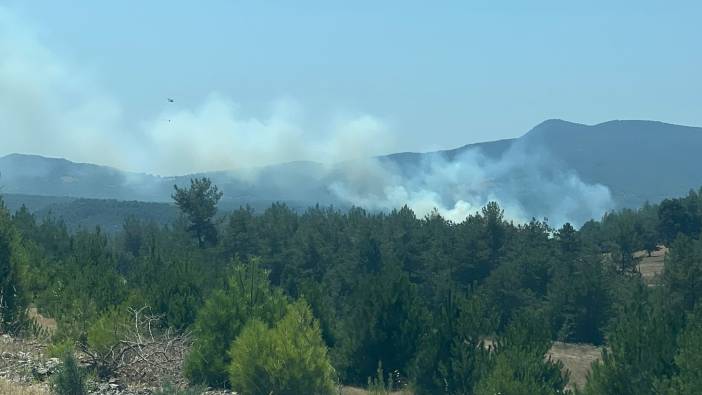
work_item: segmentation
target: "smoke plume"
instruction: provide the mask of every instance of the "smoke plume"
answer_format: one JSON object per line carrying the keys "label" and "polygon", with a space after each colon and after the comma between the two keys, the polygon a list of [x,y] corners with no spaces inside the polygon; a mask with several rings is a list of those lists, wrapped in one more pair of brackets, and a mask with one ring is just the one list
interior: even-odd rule
{"label": "smoke plume", "polygon": [[[30,26],[0,6],[0,119],[1,155],[15,152],[65,157],[71,160],[108,165],[126,170],[169,175],[178,175],[217,170],[238,170],[232,176],[251,184],[259,182],[258,173],[261,166],[299,160],[322,162],[325,174],[316,179],[341,202],[379,210],[388,210],[407,204],[421,217],[435,210],[451,220],[461,221],[491,200],[498,201],[511,219],[520,221],[545,217],[558,224],[568,221],[581,222],[591,217],[598,217],[613,204],[606,186],[586,184],[568,170],[556,171],[547,153],[534,151],[534,147],[514,147],[499,158],[489,158],[477,150],[469,150],[450,160],[439,154],[426,156],[421,162],[408,166],[392,161],[371,158],[397,148],[398,139],[388,124],[378,117],[361,113],[308,114],[302,105],[290,99],[272,101],[267,115],[256,117],[244,115],[234,100],[214,91],[191,109],[176,103],[164,105],[162,110],[148,119],[133,120],[117,98],[105,91],[90,72],[63,59],[40,42]],[[310,191],[305,199],[312,204],[319,198]],[[128,177],[129,183],[139,183],[142,177]],[[288,185],[291,191],[301,185]]]}

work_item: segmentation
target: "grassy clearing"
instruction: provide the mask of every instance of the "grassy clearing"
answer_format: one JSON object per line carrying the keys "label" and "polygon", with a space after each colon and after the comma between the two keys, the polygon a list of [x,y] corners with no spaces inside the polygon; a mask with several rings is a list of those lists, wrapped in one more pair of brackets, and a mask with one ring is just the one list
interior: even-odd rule
{"label": "grassy clearing", "polygon": [[662,273],[664,266],[664,259],[668,249],[664,246],[659,246],[659,250],[652,253],[649,258],[648,254],[644,251],[635,252],[634,256],[642,259],[638,266],[638,269],[646,283],[650,285],[654,285],[658,283],[658,278]]}

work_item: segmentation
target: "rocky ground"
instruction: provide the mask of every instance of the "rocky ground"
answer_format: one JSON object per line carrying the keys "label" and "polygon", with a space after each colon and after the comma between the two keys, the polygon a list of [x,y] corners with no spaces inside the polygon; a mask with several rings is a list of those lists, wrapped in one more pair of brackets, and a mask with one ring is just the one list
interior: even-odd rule
{"label": "rocky ground", "polygon": [[[57,358],[49,358],[46,353],[46,346],[41,341],[14,338],[3,334],[0,338],[0,394],[25,395],[50,395],[50,378],[60,369],[61,361]],[[91,395],[149,395],[157,391],[159,387],[154,387],[154,383],[128,383],[122,378],[116,377],[102,381],[98,381],[92,378],[88,380],[88,387]],[[232,394],[232,391],[210,390],[204,393],[210,395],[219,395]]]}

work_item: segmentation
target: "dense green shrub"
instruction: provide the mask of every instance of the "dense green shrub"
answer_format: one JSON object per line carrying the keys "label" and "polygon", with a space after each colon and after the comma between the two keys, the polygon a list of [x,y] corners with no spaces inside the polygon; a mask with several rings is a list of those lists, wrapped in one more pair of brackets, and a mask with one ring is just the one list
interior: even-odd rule
{"label": "dense green shrub", "polygon": [[27,310],[28,302],[24,290],[23,275],[26,265],[19,241],[19,237],[11,221],[11,218],[0,197],[0,332],[16,333],[22,330],[27,322]]}
{"label": "dense green shrub", "polygon": [[583,393],[590,395],[608,394],[629,395],[640,395],[655,394],[654,387],[656,380],[668,378],[674,370],[674,360],[676,344],[676,334],[675,321],[671,315],[654,304],[645,285],[639,284],[634,291],[630,301],[625,305],[621,314],[613,325],[608,335],[608,347],[602,350],[602,361],[594,364]]}
{"label": "dense green shrub", "polygon": [[289,395],[306,394],[325,395],[334,393],[336,377],[328,356],[326,347],[322,339],[318,322],[313,318],[310,308],[305,302],[300,301],[289,306],[286,315],[271,328],[258,319],[251,320],[231,347],[230,354],[232,360],[230,368],[230,380],[233,390],[248,395],[267,395],[272,394]]}
{"label": "dense green shrub", "polygon": [[96,372],[100,377],[106,377],[113,373],[112,358],[112,354],[126,336],[130,318],[128,313],[125,308],[116,307],[106,311],[95,321],[90,325],[87,331],[87,348],[94,357],[97,366],[95,366]]}
{"label": "dense green shrub", "polygon": [[72,353],[65,353],[62,359],[62,365],[58,372],[53,379],[53,389],[57,395],[87,395],[88,393],[85,382],[85,372],[79,367],[75,357]]}
{"label": "dense green shrub", "polygon": [[478,383],[475,389],[475,395],[507,394],[512,395],[553,395],[566,393],[565,387],[568,382],[568,374],[564,372],[564,366],[562,362],[555,362],[545,356],[551,346],[548,324],[542,313],[531,311],[520,312],[512,324],[508,327],[504,336],[498,339],[494,353],[494,364],[489,374]]}
{"label": "dense green shrub", "polygon": [[55,341],[47,347],[47,353],[49,357],[56,358],[60,358],[67,353],[75,351],[75,342],[69,339],[65,339],[63,340],[57,340]]}
{"label": "dense green shrub", "polygon": [[678,350],[674,360],[676,367],[676,374],[670,380],[664,379],[660,380],[656,388],[657,393],[669,395],[686,394],[692,394],[698,392],[702,389],[702,353],[699,351],[702,350],[702,305],[698,305],[694,313],[688,317],[688,321],[683,331],[678,340]]}
{"label": "dense green shrub", "polygon": [[400,371],[405,377],[410,369],[411,362],[415,358],[423,335],[427,328],[428,314],[416,286],[410,282],[406,275],[396,268],[388,265],[375,274],[371,274],[358,283],[353,299],[352,309],[343,318],[343,335],[339,341],[336,360],[345,360],[339,368],[345,368],[343,377],[347,382],[359,385],[364,385],[368,377],[373,376],[380,362],[389,371]]}
{"label": "dense green shrub", "polygon": [[267,280],[268,272],[259,269],[256,259],[245,265],[238,265],[234,268],[227,288],[213,293],[198,313],[193,332],[196,338],[196,342],[185,363],[185,374],[192,383],[205,384],[216,387],[226,387],[229,383],[228,368],[231,360],[228,353],[231,344],[249,320],[256,319],[269,325],[278,321],[285,313],[287,300],[280,290],[272,288]]}
{"label": "dense green shrub", "polygon": [[427,330],[428,335],[424,337],[412,370],[413,386],[417,395],[432,395],[437,393],[452,394],[471,394],[474,387],[492,368],[491,350],[485,342],[481,340],[481,335],[492,332],[497,324],[498,317],[485,306],[480,298],[474,297],[468,299],[458,298],[450,291],[441,306],[441,309],[434,314],[434,321],[430,323],[431,328]]}

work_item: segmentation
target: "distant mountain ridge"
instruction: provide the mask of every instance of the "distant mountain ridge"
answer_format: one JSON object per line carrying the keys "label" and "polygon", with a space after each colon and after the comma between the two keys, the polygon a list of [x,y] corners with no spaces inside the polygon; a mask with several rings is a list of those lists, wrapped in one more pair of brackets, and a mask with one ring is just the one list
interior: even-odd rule
{"label": "distant mountain ridge", "polygon": [[[605,185],[610,189],[617,207],[635,207],[646,201],[657,201],[666,197],[686,194],[689,189],[702,187],[702,128],[676,125],[653,121],[611,121],[595,125],[585,125],[559,120],[546,120],[518,138],[471,144],[451,150],[426,153],[405,152],[379,157],[380,162],[390,163],[403,172],[410,173],[427,158],[437,156],[449,162],[470,150],[479,150],[486,158],[499,159],[510,154],[512,148],[519,146],[532,155],[547,153],[555,160],[554,165],[576,173],[584,182]],[[32,155],[11,154],[0,158],[0,193],[85,198],[169,202],[173,184],[185,185],[192,176],[207,175],[225,192],[224,205],[231,207],[241,204],[265,205],[275,201],[282,201],[302,207],[318,203],[325,204],[344,205],[328,188],[345,164],[338,164],[331,167],[313,162],[295,162],[264,167],[257,170],[256,182],[247,181],[245,177],[232,177],[236,172],[217,172],[169,177],[126,172],[108,167]]]}

